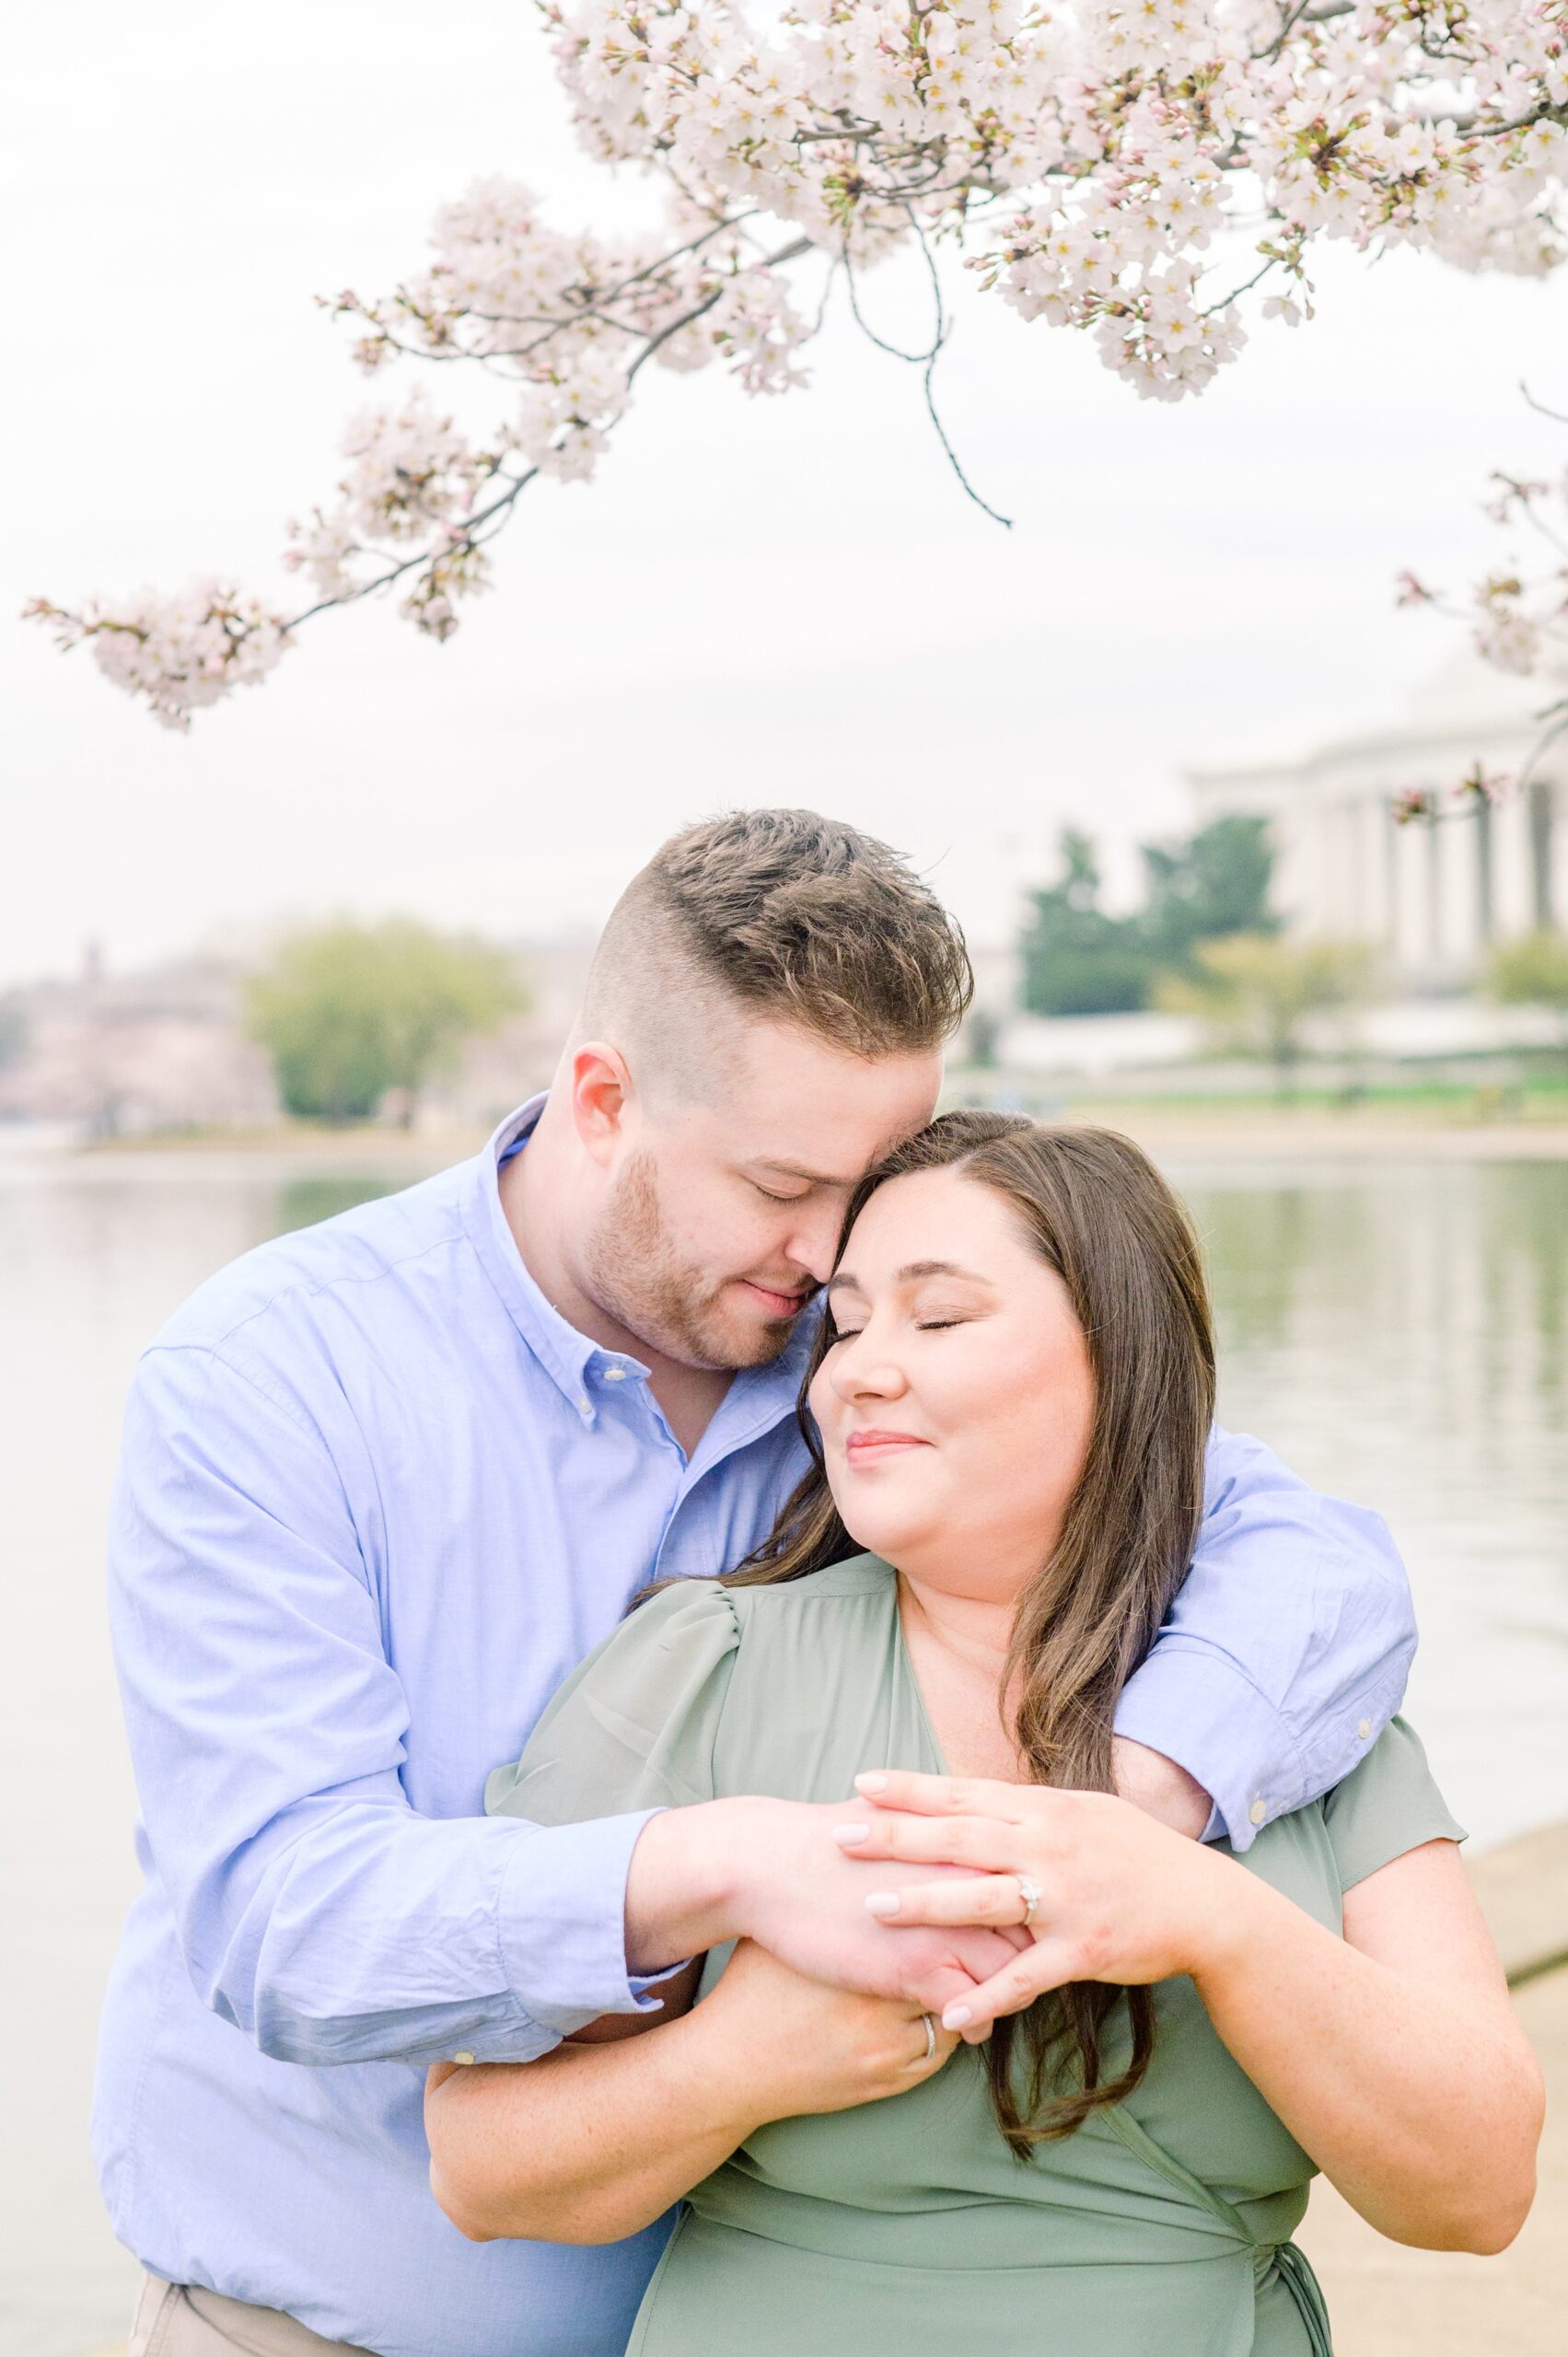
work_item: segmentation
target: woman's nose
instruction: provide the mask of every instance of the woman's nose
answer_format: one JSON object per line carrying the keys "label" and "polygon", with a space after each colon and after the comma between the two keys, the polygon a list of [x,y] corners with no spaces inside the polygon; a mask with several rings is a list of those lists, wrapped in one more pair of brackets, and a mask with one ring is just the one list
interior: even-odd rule
{"label": "woman's nose", "polygon": [[901,1371],[887,1349],[866,1332],[844,1339],[834,1351],[829,1363],[830,1378],[837,1394],[847,1402],[868,1397],[886,1398],[897,1396],[907,1387]]}

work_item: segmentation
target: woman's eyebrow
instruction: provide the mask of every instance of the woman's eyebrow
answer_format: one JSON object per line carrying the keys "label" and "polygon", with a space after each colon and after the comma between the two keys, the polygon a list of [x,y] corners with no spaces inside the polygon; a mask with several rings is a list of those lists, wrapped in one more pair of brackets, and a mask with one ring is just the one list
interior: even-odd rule
{"label": "woman's eyebrow", "polygon": [[[907,1263],[896,1271],[895,1283],[912,1283],[932,1277],[952,1277],[994,1289],[992,1280],[976,1271],[967,1270],[953,1262],[938,1260],[929,1260]],[[864,1295],[865,1289],[853,1273],[842,1270],[830,1278],[826,1290],[830,1294],[850,1290]]]}
{"label": "woman's eyebrow", "polygon": [[965,1269],[953,1262],[938,1260],[927,1260],[906,1264],[897,1271],[897,1283],[912,1283],[930,1277],[949,1276],[988,1286],[993,1282],[979,1272]]}

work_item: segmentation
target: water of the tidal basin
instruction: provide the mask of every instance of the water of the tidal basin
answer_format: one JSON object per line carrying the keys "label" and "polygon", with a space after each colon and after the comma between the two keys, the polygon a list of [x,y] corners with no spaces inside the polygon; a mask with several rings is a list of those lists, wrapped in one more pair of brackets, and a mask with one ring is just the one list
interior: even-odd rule
{"label": "water of the tidal basin", "polygon": [[[1206,1237],[1221,1330],[1224,1420],[1263,1435],[1314,1482],[1380,1509],[1394,1526],[1411,1573],[1423,1637],[1409,1703],[1457,1813],[1484,1842],[1568,1812],[1568,1163],[1417,1161],[1172,1165]],[[123,1394],[138,1349],[203,1276],[261,1240],[408,1181],[409,1164],[377,1170],[371,1147],[362,1164],[321,1170],[260,1156],[139,1155],[0,1162],[0,1643],[9,1678],[0,1725],[0,1856],[6,1929],[0,1950],[6,2127],[0,2151],[0,2351],[4,2357],[72,2357],[122,2333],[133,2270],[103,2223],[85,2145],[96,2014],[119,1922],[134,1887],[131,1788],[104,1628],[101,1539]]]}

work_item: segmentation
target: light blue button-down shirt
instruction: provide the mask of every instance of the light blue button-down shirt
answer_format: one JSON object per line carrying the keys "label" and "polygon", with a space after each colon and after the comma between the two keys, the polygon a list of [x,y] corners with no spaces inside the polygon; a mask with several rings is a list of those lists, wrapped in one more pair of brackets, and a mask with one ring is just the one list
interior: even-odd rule
{"label": "light blue button-down shirt", "polygon": [[[468,1166],[253,1252],[203,1287],[146,1353],[132,1395],[111,1536],[111,1618],[142,1809],[136,1842],[146,1882],[130,1915],[106,2002],[94,2142],[116,2233],[157,2273],[288,2311],[320,2333],[396,2357],[609,2357],[622,2347],[664,2230],[599,2249],[464,2242],[428,2194],[419,2063],[462,2049],[482,2060],[531,2059],[571,2026],[636,2002],[622,1956],[623,1879],[642,1816],[552,1829],[481,1815],[487,1771],[517,1754],[552,1693],[651,1575],[712,1575],[739,1561],[768,1529],[802,1462],[793,1411],[808,1332],[772,1366],[739,1373],[690,1462],[671,1435],[638,1363],[593,1346],[552,1309],[524,1268],[501,1212],[495,1173],[538,1117],[535,1099]],[[1124,1695],[1118,1726],[1182,1761],[1210,1791],[1234,1840],[1338,1781],[1398,1705],[1414,1636],[1405,1580],[1377,1518],[1310,1493],[1254,1442],[1215,1434],[1202,1549],[1158,1644]]]}

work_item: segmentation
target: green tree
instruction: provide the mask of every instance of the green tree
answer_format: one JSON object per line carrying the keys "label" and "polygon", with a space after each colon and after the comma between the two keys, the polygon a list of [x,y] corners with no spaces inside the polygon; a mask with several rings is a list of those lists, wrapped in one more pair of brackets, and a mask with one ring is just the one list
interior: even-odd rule
{"label": "green tree", "polygon": [[1311,1016],[1347,1009],[1367,995],[1372,975],[1372,953],[1364,943],[1328,939],[1293,941],[1256,933],[1231,935],[1196,944],[1191,975],[1167,975],[1159,985],[1158,1002],[1169,1011],[1198,1016],[1204,1023],[1214,1044],[1223,1051],[1263,1058],[1272,1065],[1280,1096],[1290,1096],[1304,1047],[1303,1029]]}
{"label": "green tree", "polygon": [[1492,952],[1485,979],[1489,994],[1499,1003],[1538,1005],[1550,1011],[1557,1022],[1560,1048],[1568,1055],[1568,933],[1543,927],[1519,938],[1497,945]]}
{"label": "green tree", "polygon": [[296,1116],[342,1121],[367,1119],[391,1089],[407,1091],[406,1121],[421,1087],[453,1062],[461,1041],[491,1031],[525,1001],[511,961],[494,948],[469,938],[442,935],[409,919],[394,918],[371,927],[343,922],[298,933],[281,946],[271,966],[248,983],[247,1010],[249,1031],[272,1055],[283,1103]]}
{"label": "green tree", "polygon": [[1256,817],[1228,816],[1215,819],[1184,841],[1142,845],[1147,898],[1144,925],[1148,955],[1156,968],[1191,971],[1196,944],[1237,934],[1266,935],[1278,931],[1278,920],[1269,913],[1268,900],[1274,858],[1266,820]]}
{"label": "green tree", "polygon": [[988,1005],[975,1005],[970,1008],[960,1036],[958,1053],[961,1062],[977,1070],[994,1069],[997,1060],[997,1049],[1004,1020],[996,1009]]}
{"label": "green tree", "polygon": [[1063,875],[1056,884],[1035,891],[1021,943],[1023,1004],[1032,1013],[1050,1016],[1128,1011],[1146,1004],[1151,970],[1137,918],[1115,918],[1099,908],[1100,873],[1093,842],[1086,834],[1068,827],[1059,839]]}
{"label": "green tree", "polygon": [[13,993],[0,999],[0,1071],[20,1060],[29,1043],[30,1027],[19,999]]}

